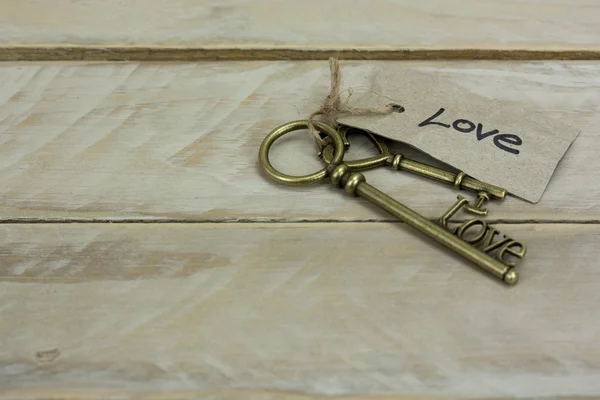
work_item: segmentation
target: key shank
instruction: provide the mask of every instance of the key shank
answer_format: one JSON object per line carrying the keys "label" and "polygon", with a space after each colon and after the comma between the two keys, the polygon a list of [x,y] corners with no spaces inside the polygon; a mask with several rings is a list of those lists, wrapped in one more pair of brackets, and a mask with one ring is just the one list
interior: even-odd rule
{"label": "key shank", "polygon": [[[397,170],[405,171],[437,181],[452,185],[457,189],[462,189],[477,192],[486,192],[494,199],[503,200],[507,195],[507,190],[478,180],[466,175],[464,172],[452,172],[414,160],[408,159],[402,153],[395,154],[391,153],[384,138],[359,129],[351,129],[347,127],[341,127],[338,132],[344,142],[345,149],[351,145],[347,138],[351,134],[359,134],[365,136],[376,148],[379,154],[375,156],[358,160],[344,161],[350,168],[351,172],[358,172],[385,165]],[[328,164],[332,163],[333,154],[336,147],[332,144],[328,144],[319,154],[322,159]]]}
{"label": "key shank", "polygon": [[518,273],[512,268],[467,243],[443,228],[439,225],[400,203],[367,183],[365,177],[360,173],[352,173],[350,168],[347,164],[330,165],[327,170],[333,185],[344,188],[347,193],[353,196],[359,196],[378,206],[410,226],[465,258],[484,270],[503,280],[506,284],[513,285],[518,282]]}
{"label": "key shank", "polygon": [[[506,189],[501,188],[478,180],[468,176],[461,172],[456,173],[445,170],[419,162],[403,158],[401,155],[396,155],[389,164],[395,169],[409,172],[438,181],[452,185],[457,189],[463,189],[478,192],[487,192],[492,198],[502,200],[506,197]],[[399,156],[400,160],[396,161]]]}

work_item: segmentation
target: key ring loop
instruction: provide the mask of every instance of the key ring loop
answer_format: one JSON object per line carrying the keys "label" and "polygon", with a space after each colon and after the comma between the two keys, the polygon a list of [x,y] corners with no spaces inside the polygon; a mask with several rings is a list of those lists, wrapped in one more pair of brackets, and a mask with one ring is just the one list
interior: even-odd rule
{"label": "key ring loop", "polygon": [[[285,174],[275,169],[271,164],[269,158],[269,150],[275,141],[286,134],[294,131],[308,128],[308,120],[299,120],[286,123],[276,128],[267,135],[260,146],[259,153],[259,163],[273,180],[279,183],[294,186],[311,184],[319,182],[326,178],[327,174],[327,167],[319,171],[312,174],[301,176],[294,176]],[[342,162],[344,155],[344,143],[340,134],[333,128],[323,123],[317,122],[313,122],[316,129],[320,132],[328,136],[332,141],[335,150],[330,164],[337,164]]]}

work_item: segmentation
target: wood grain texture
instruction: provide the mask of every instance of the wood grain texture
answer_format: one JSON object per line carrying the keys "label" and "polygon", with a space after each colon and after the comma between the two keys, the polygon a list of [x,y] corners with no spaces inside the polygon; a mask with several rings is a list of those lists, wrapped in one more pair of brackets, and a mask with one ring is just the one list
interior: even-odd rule
{"label": "wood grain texture", "polygon": [[[565,121],[582,133],[561,163],[542,201],[535,206],[512,198],[491,209],[490,219],[512,222],[497,228],[530,246],[517,287],[507,287],[422,238],[378,210],[325,184],[304,188],[281,187],[265,179],[257,165],[257,149],[267,132],[281,123],[306,117],[327,94],[329,80],[326,62],[270,62],[245,60],[324,59],[337,52],[345,59],[429,60],[534,59],[571,60],[600,59],[600,4],[591,0],[435,0],[417,3],[405,0],[341,1],[154,0],[150,1],[8,0],[0,2],[0,61],[39,60],[142,60],[146,61],[237,60],[233,62],[167,63],[0,63],[0,399],[247,399],[258,400],[357,399],[398,400],[413,399],[592,398],[600,394],[600,321],[597,260],[600,231],[599,98],[600,67],[591,62],[345,62],[345,85],[361,91],[374,68],[412,68],[446,76],[472,93],[501,100],[520,101],[539,111],[539,117]],[[367,172],[369,182],[431,218],[438,217],[456,197],[453,189],[384,169]],[[307,173],[319,167],[310,138],[299,133],[274,150],[275,165],[291,173]],[[355,143],[351,155],[367,153],[364,143]]]}
{"label": "wood grain texture", "polygon": [[[326,183],[297,189],[274,184],[263,175],[257,164],[258,147],[267,132],[282,123],[307,117],[328,93],[329,71],[325,62],[211,62],[182,64],[4,64],[0,70],[0,215],[3,220],[99,220],[256,221],[351,220],[390,219],[361,200],[348,198]],[[374,68],[411,68],[448,77],[469,92],[496,99],[521,102],[539,112],[540,118],[560,119],[582,132],[558,168],[541,202],[535,206],[512,198],[491,209],[490,218],[516,221],[599,220],[600,175],[598,129],[600,122],[600,69],[596,63],[580,62],[509,63],[477,62],[349,62],[343,64],[346,88],[364,89]],[[439,217],[455,199],[455,190],[403,173],[379,169],[366,173],[370,183],[428,216]],[[300,132],[273,149],[274,164],[293,174],[308,173],[322,167],[315,155],[316,150],[307,133]],[[367,150],[355,144],[355,154],[366,154]]]}
{"label": "wood grain texture", "polygon": [[41,397],[87,398],[92,394],[105,398],[127,398],[151,393],[159,398],[239,398],[302,398],[369,395],[383,399],[435,396],[443,398],[554,398],[562,396],[591,396],[600,393],[600,324],[597,257],[598,225],[501,225],[497,228],[529,243],[530,253],[521,266],[522,281],[510,289],[415,235],[402,224],[362,223],[260,224],[90,224],[0,225],[0,301],[2,313],[0,328],[0,394],[5,398]]}
{"label": "wood grain texture", "polygon": [[600,57],[599,26],[600,5],[593,0],[501,0],[433,0],[422,2],[403,0],[316,1],[262,0],[255,1],[237,0],[138,0],[123,2],[119,0],[90,1],[74,0],[4,0],[0,5],[0,55],[2,59],[54,59],[58,56],[70,59],[86,58],[164,60],[166,56],[178,59],[256,57],[271,57],[299,58],[318,57],[320,51],[344,51],[346,56],[359,57],[361,51],[375,51],[386,57],[403,58],[435,56],[463,58],[487,55],[495,58],[520,57],[562,57],[555,52],[566,51],[570,57]]}

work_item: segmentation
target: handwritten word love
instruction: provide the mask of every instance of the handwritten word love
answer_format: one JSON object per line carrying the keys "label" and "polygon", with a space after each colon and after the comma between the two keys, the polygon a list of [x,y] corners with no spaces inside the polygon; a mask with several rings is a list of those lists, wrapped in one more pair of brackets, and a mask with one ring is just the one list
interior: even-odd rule
{"label": "handwritten word love", "polygon": [[513,147],[508,147],[511,145],[517,147],[522,144],[522,140],[519,136],[512,134],[499,134],[500,132],[496,129],[487,132],[483,132],[483,124],[479,122],[476,126],[472,121],[465,119],[457,119],[451,124],[453,125],[435,121],[436,117],[437,118],[445,112],[445,108],[441,108],[436,113],[418,125],[420,128],[429,125],[437,125],[448,129],[452,126],[457,131],[463,133],[469,133],[476,130],[476,137],[479,142],[489,137],[493,137],[493,142],[496,147],[507,152],[518,155],[520,151]]}

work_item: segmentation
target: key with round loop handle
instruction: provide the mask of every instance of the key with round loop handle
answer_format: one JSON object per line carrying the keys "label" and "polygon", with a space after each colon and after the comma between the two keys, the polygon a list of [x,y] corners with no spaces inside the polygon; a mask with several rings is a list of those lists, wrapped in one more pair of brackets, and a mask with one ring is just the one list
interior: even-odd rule
{"label": "key with round loop handle", "polygon": [[344,141],[338,132],[330,126],[320,123],[315,123],[315,127],[321,132],[327,135],[333,141],[334,151],[330,164],[319,172],[306,176],[296,177],[284,174],[276,170],[271,164],[268,157],[269,149],[276,140],[287,133],[297,130],[307,128],[307,121],[295,121],[280,126],[267,135],[260,147],[259,154],[259,162],[271,179],[277,182],[289,185],[299,185],[319,182],[328,177],[333,185],[344,189],[349,194],[353,196],[359,196],[393,215],[403,222],[470,261],[480,268],[503,280],[506,284],[513,285],[518,282],[518,274],[514,269],[464,241],[439,225],[390,197],[367,183],[363,174],[356,172],[352,172],[348,165],[343,163],[344,151]]}

